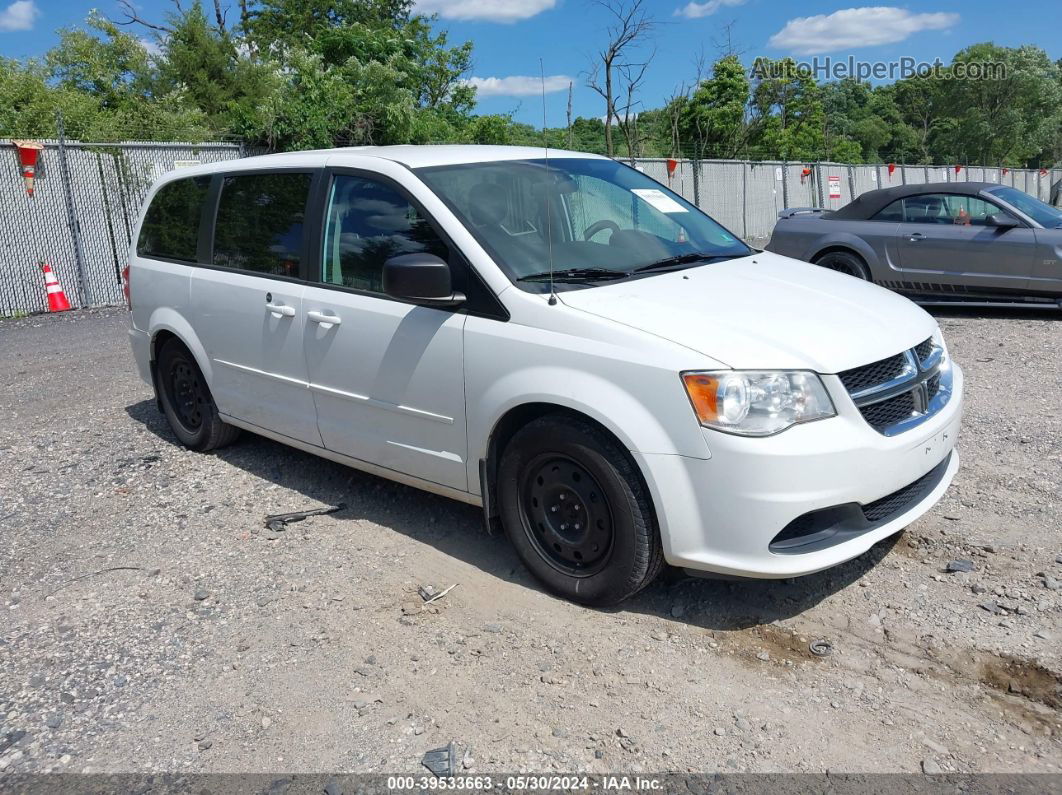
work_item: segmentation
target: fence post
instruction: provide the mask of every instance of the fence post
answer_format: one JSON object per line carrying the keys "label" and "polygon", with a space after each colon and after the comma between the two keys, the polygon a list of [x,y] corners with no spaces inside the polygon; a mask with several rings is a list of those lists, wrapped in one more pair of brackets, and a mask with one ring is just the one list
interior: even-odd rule
{"label": "fence post", "polygon": [[783,209],[789,208],[788,183],[788,161],[783,160],[782,170],[783,204]]}
{"label": "fence post", "polygon": [[825,206],[822,182],[821,177],[822,163],[816,163],[812,173],[816,183],[818,202],[818,206],[823,209]]}
{"label": "fence post", "polygon": [[742,240],[748,240],[748,227],[747,204],[747,190],[748,172],[750,168],[749,163],[743,162],[742,165]]}
{"label": "fence post", "polygon": [[848,164],[846,168],[849,188],[849,192],[850,200],[857,198],[855,190],[854,171],[854,165]]}
{"label": "fence post", "polygon": [[693,171],[694,204],[700,209],[701,207],[700,194],[700,185],[699,162],[695,157],[691,160]]}
{"label": "fence post", "polygon": [[80,228],[74,204],[72,186],[65,142],[65,132],[62,114],[61,110],[57,110],[56,115],[58,138],[58,150],[60,165],[60,174],[64,190],[68,224],[71,233],[81,290],[81,307],[87,307],[91,301],[87,280],[85,259],[81,241]]}

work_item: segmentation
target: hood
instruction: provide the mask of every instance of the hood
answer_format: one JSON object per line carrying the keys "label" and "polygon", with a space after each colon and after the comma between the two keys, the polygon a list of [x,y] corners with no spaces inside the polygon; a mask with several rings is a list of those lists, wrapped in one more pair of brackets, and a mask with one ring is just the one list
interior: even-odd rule
{"label": "hood", "polygon": [[867,282],[799,261],[764,252],[746,258],[559,294],[561,300],[569,306],[667,339],[737,369],[812,369],[821,373],[834,373],[882,359],[914,346],[933,334],[937,327],[935,320],[910,300]]}

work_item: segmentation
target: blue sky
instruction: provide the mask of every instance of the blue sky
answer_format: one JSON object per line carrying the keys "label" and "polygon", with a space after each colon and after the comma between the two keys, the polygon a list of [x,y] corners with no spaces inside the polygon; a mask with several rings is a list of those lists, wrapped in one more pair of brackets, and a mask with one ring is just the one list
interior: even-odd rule
{"label": "blue sky", "polygon": [[[904,5],[859,5],[850,0],[794,2],[779,0],[646,0],[646,8],[659,22],[653,41],[655,52],[641,96],[645,107],[658,107],[677,86],[694,78],[696,57],[702,50],[711,62],[724,25],[733,22],[733,41],[749,64],[759,54],[775,58],[790,55],[806,61],[814,56],[887,62],[909,56],[919,61],[950,60],[956,50],[987,39],[1008,46],[1030,43],[1044,48],[1054,60],[1062,57],[1062,3],[1031,0],[928,0]],[[574,82],[574,114],[600,117],[604,112],[603,101],[585,85],[585,73],[604,38],[609,14],[591,0],[418,0],[421,12],[439,14],[438,26],[449,30],[453,41],[473,40],[476,49],[472,77],[480,87],[480,112],[515,112],[517,120],[540,125],[542,116],[538,77],[541,58],[547,79],[547,113],[550,126],[564,124],[568,82]],[[56,42],[56,28],[80,24],[93,6],[114,18],[122,18],[117,0],[0,0],[0,56],[19,57],[39,55]],[[159,20],[173,7],[172,0],[136,0],[142,17]],[[235,0],[225,1],[235,17]]]}

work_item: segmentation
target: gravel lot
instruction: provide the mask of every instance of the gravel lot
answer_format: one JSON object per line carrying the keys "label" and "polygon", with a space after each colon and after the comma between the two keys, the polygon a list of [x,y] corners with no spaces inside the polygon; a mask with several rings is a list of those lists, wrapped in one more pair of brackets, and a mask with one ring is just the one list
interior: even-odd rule
{"label": "gravel lot", "polygon": [[[780,583],[699,581],[673,572],[620,610],[595,611],[558,601],[536,588],[503,538],[486,535],[477,510],[348,469],[250,435],[214,455],[179,449],[127,351],[125,311],[108,310],[0,321],[0,728],[0,771],[277,771],[417,772],[424,751],[455,741],[464,771],[926,771],[1059,772],[1062,767],[1062,376],[1062,316],[956,312],[940,315],[953,354],[967,370],[968,406],[961,444],[963,468],[944,502],[900,536],[846,566],[815,576]],[[350,507],[267,534],[263,515],[339,503]],[[425,610],[417,586],[447,587],[458,586]],[[834,653],[820,659],[807,651],[816,638],[830,641]],[[949,561],[970,561],[974,570],[947,573]]]}

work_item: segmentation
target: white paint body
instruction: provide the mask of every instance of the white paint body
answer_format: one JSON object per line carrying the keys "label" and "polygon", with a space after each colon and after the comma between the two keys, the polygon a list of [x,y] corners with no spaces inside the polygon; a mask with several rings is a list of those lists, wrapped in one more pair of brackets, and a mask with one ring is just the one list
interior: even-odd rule
{"label": "white paint body", "polygon": [[[959,467],[954,449],[962,408],[962,371],[953,362],[953,395],[946,407],[917,428],[890,438],[875,431],[863,418],[835,374],[909,349],[939,331],[933,318],[906,299],[868,283],[766,252],[724,263],[561,293],[556,303],[516,287],[456,217],[411,170],[419,166],[541,157],[541,150],[504,147],[388,147],[297,153],[187,168],[163,177],[151,193],[170,179],[224,171],[344,166],[385,175],[408,191],[446,232],[511,316],[505,321],[258,276],[142,259],[131,251],[132,345],[141,376],[151,383],[152,338],[165,329],[185,342],[206,378],[225,421],[348,465],[471,503],[481,504],[480,460],[486,456],[491,432],[508,410],[529,403],[549,403],[583,413],[610,430],[631,453],[651,492],[667,562],[687,568],[756,577],[785,577],[814,572],[853,558],[932,508]],[[723,369],[810,369],[820,373],[838,414],[763,438],[739,437],[700,427],[681,383],[681,371]],[[767,544],[788,522],[809,511],[844,503],[871,503],[926,474],[951,454],[947,474],[936,487],[902,514],[872,532],[814,553],[781,555],[770,552]],[[261,293],[271,294],[279,312],[263,310]],[[591,157],[583,154],[550,152],[555,157]]]}

